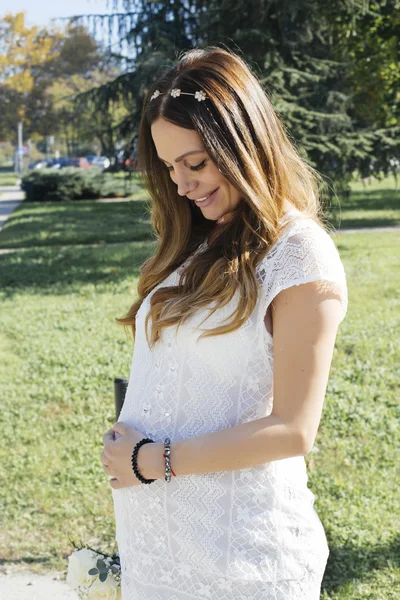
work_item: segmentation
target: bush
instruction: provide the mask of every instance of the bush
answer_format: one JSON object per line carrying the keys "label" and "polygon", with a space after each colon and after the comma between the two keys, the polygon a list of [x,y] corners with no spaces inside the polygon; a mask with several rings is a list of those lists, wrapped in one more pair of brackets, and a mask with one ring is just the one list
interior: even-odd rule
{"label": "bush", "polygon": [[59,170],[49,169],[34,170],[23,176],[21,186],[26,193],[26,200],[35,202],[48,201],[67,201],[83,199],[93,199],[103,197],[123,197],[132,194],[138,187],[130,181],[125,188],[125,180],[118,179],[110,174],[100,172],[97,168],[81,169],[70,167]]}

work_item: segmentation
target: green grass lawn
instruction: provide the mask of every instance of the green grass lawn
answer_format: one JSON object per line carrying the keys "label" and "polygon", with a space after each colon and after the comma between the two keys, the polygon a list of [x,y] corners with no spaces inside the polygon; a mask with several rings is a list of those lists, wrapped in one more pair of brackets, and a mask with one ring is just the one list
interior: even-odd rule
{"label": "green grass lawn", "polygon": [[18,175],[12,172],[0,172],[0,187],[5,186],[14,186],[19,178]]}
{"label": "green grass lawn", "polygon": [[400,174],[397,187],[394,176],[386,177],[380,181],[372,179],[370,183],[354,182],[351,185],[351,195],[347,198],[333,198],[328,213],[330,222],[338,229],[343,228],[377,227],[394,226],[400,225]]}
{"label": "green grass lawn", "polygon": [[23,202],[12,214],[6,222],[0,236],[0,248],[13,248],[84,244],[108,242],[127,242],[137,240],[148,240],[153,238],[152,231],[149,221],[146,200],[136,200],[105,202],[97,202],[93,200],[83,200],[78,202],[64,203],[57,202],[35,203]]}
{"label": "green grass lawn", "polygon": [[[145,193],[139,189],[128,201],[97,202],[93,200],[83,200],[63,203],[57,202],[24,202],[14,211],[5,224],[0,236],[0,248],[20,248],[38,246],[70,245],[109,242],[124,242],[153,239],[153,236],[149,221],[149,202]],[[336,229],[352,227],[400,225],[400,189],[396,189],[394,178],[389,178],[375,183],[363,190],[362,184],[353,183],[353,192],[348,200],[333,200],[328,213],[330,222]],[[137,175],[132,175],[133,182],[138,184]]]}
{"label": "green grass lawn", "polygon": [[[42,572],[66,568],[66,557],[74,550],[69,540],[116,550],[111,488],[100,464],[104,433],[115,420],[113,380],[116,376],[128,377],[132,358],[133,342],[113,320],[124,313],[134,298],[140,265],[151,252],[150,230],[144,215],[141,224],[134,221],[131,209],[143,216],[144,205],[140,202],[76,205],[73,210],[82,210],[75,225],[68,220],[71,214],[56,206],[14,224],[14,235],[24,245],[38,246],[35,240],[41,227],[53,241],[38,247],[0,255],[0,358],[5,376],[0,378],[1,413],[0,472],[0,554],[3,564],[14,564]],[[334,235],[346,270],[349,290],[349,311],[339,330],[320,428],[314,450],[308,456],[309,486],[316,496],[315,506],[327,533],[330,553],[321,595],[322,600],[383,600],[400,597],[400,548],[398,496],[399,469],[396,448],[400,447],[399,362],[400,299],[398,295],[400,238],[397,232]],[[133,241],[113,246],[78,246],[73,243],[93,241],[89,230],[104,219],[112,231],[131,229]],[[58,238],[55,233],[59,223],[65,224]],[[65,247],[59,247],[60,240],[70,240]],[[29,221],[35,231],[29,234]],[[106,227],[100,228],[102,240]],[[7,231],[0,233],[1,242]]]}

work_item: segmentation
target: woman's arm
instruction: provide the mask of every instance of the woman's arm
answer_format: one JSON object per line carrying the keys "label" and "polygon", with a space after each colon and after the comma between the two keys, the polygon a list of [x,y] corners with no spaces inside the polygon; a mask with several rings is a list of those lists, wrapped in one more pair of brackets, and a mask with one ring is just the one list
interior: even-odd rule
{"label": "woman's arm", "polygon": [[[305,454],[305,445],[301,433],[286,425],[279,417],[272,415],[218,431],[188,439],[171,442],[171,467],[177,476],[182,475],[235,470],[245,468],[288,457]],[[139,469],[145,478],[164,478],[165,467],[163,454],[164,448],[162,443],[145,444],[139,451],[143,452],[142,461],[138,462]]]}
{"label": "woman's arm", "polygon": [[[297,455],[305,455],[311,450],[319,427],[340,316],[340,292],[335,284],[325,281],[316,281],[290,287],[278,293],[272,303],[274,354],[274,401],[271,415],[219,431],[188,439],[171,442],[171,465],[176,476],[241,469]],[[140,450],[138,466],[145,478],[164,478],[163,443],[145,444]]]}

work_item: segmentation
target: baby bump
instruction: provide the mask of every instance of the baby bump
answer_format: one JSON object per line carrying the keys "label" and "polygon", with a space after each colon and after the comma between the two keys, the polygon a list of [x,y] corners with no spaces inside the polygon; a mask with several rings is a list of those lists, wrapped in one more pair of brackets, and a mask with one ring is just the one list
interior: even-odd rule
{"label": "baby bump", "polygon": [[117,490],[113,490],[113,495],[116,529],[116,537],[120,553],[131,551],[149,553],[155,556],[164,554],[168,545],[168,524],[166,520],[165,503],[165,482],[161,479],[149,485],[141,485],[124,488]]}

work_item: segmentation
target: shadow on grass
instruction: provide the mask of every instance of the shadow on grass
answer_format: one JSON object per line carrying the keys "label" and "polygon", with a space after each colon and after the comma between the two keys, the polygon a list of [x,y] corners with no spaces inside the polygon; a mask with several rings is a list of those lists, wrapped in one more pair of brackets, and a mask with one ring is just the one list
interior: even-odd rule
{"label": "shadow on grass", "polygon": [[[376,189],[370,190],[366,189],[364,190],[353,190],[349,198],[345,203],[345,208],[353,210],[395,210],[400,208],[400,189]],[[344,207],[344,202],[342,207]]]}
{"label": "shadow on grass", "polygon": [[18,559],[4,559],[0,558],[0,567],[5,567],[13,565],[20,565],[18,566],[28,565],[52,563],[53,559],[52,557],[24,557],[24,556]]}
{"label": "shadow on grass", "polygon": [[86,244],[102,242],[134,241],[150,239],[152,235],[152,229],[149,221],[148,206],[147,200],[121,201],[105,203],[88,200],[61,203],[57,202],[36,203],[24,202],[14,211],[5,224],[3,229],[0,233],[0,248],[13,248],[63,245]]}
{"label": "shadow on grass", "polygon": [[139,275],[139,268],[146,258],[151,255],[154,247],[154,242],[135,242],[111,246],[86,247],[46,248],[19,251],[0,255],[0,288],[5,299],[25,291],[37,293],[44,295],[57,295],[79,293],[82,288],[90,284],[104,289],[131,281]]}
{"label": "shadow on grass", "polygon": [[330,219],[330,223],[339,231],[345,228],[359,229],[364,228],[397,227],[400,225],[400,216],[391,218],[386,216],[364,217],[350,218],[344,214],[339,214]]}
{"label": "shadow on grass", "polygon": [[329,207],[330,221],[335,228],[342,227],[357,228],[366,227],[382,227],[395,226],[400,224],[399,212],[400,208],[400,189],[382,188],[370,188],[353,190],[349,197],[341,200],[339,206],[335,205]]}
{"label": "shadow on grass", "polygon": [[398,534],[390,541],[385,544],[380,544],[357,547],[348,541],[342,546],[330,546],[330,553],[321,588],[322,591],[326,590],[329,593],[334,593],[354,579],[361,581],[366,581],[374,570],[386,569],[389,565],[393,567],[400,567],[400,535]]}

